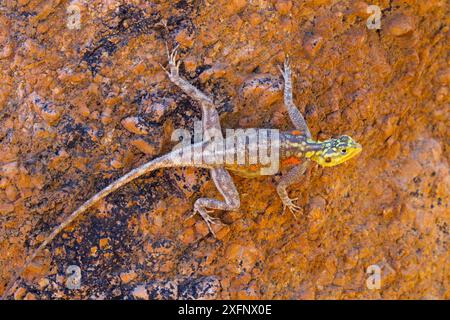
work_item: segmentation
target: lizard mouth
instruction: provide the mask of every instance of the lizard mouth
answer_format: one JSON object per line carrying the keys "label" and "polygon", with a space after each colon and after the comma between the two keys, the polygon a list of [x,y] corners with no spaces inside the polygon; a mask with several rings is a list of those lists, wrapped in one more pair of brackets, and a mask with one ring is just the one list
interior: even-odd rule
{"label": "lizard mouth", "polygon": [[354,155],[356,155],[360,153],[361,153],[362,149],[362,145],[358,143],[356,143],[354,147],[353,146],[354,152],[353,151]]}

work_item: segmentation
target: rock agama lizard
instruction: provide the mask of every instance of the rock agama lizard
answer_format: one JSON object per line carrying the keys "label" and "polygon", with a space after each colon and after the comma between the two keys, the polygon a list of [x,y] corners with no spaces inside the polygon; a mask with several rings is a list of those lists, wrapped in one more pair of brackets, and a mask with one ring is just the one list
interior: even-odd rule
{"label": "rock agama lizard", "polygon": [[[105,197],[129,182],[151,171],[162,168],[195,166],[209,169],[214,183],[224,199],[200,198],[195,201],[193,215],[199,213],[206,223],[211,233],[215,236],[212,225],[220,222],[208,214],[213,210],[237,210],[240,206],[240,198],[229,172],[234,171],[245,176],[253,176],[258,175],[259,165],[254,165],[231,163],[192,163],[192,161],[183,161],[179,156],[179,150],[174,150],[134,169],[100,191],[83,204],[52,231],[32,254],[28,256],[24,264],[13,276],[5,290],[2,299],[6,298],[9,292],[25,270],[35,258],[61,231],[83,213]],[[280,68],[284,81],[284,102],[295,130],[280,132],[280,154],[279,158],[281,166],[287,165],[293,167],[287,174],[282,177],[277,187],[277,192],[281,199],[284,209],[289,208],[293,214],[301,212],[301,207],[293,202],[298,199],[293,199],[288,196],[287,187],[301,179],[312,160],[325,167],[338,165],[357,155],[362,149],[361,145],[357,143],[349,136],[343,136],[323,141],[313,140],[310,131],[304,118],[293,102],[291,69],[287,58],[282,69]],[[202,124],[205,131],[214,130],[220,134],[221,130],[218,112],[212,98],[192,85],[179,74],[180,61],[177,61],[177,47],[170,53],[167,49],[168,63],[167,69],[163,67],[171,81],[201,106],[202,114]],[[206,139],[197,146],[203,149],[211,142]]]}

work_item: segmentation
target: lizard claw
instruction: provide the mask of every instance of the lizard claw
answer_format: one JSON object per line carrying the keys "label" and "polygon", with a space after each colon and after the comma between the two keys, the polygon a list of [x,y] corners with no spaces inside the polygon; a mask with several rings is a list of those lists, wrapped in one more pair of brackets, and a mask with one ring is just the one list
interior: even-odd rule
{"label": "lizard claw", "polygon": [[286,69],[290,69],[290,60],[289,55],[286,55],[286,57],[284,63],[284,68]]}
{"label": "lizard claw", "polygon": [[166,68],[160,63],[158,63],[163,70],[169,75],[170,75],[170,74]]}
{"label": "lizard claw", "polygon": [[168,60],[168,65],[169,66],[165,67],[161,64],[160,65],[165,72],[167,73],[170,78],[177,77],[179,74],[179,69],[181,62],[182,61],[177,61],[177,57],[179,45],[177,45],[170,53],[167,43],[165,44],[166,48],[166,53]]}
{"label": "lizard claw", "polygon": [[297,220],[297,215],[295,214],[302,214],[303,211],[301,206],[298,205],[293,202],[298,200],[298,198],[286,198],[288,199],[283,199],[283,215],[285,212],[287,207],[290,210],[296,220]]}
{"label": "lizard claw", "polygon": [[291,78],[291,71],[289,59],[289,56],[286,56],[286,58],[284,62],[283,66],[284,67],[278,66],[278,68],[282,75],[285,81]]}
{"label": "lizard claw", "polygon": [[210,210],[200,207],[194,207],[193,213],[186,218],[185,220],[187,220],[192,217],[196,215],[197,213],[200,214],[203,219],[207,225],[209,230],[216,239],[216,235],[212,227],[213,224],[223,224],[219,218],[215,218],[210,216],[209,214],[215,211],[211,210]]}
{"label": "lizard claw", "polygon": [[284,79],[284,69],[279,65],[277,65],[278,70],[279,70],[283,77]]}
{"label": "lizard claw", "polygon": [[282,75],[285,80],[290,78],[291,76],[291,70],[290,66],[289,57],[287,56],[284,62],[283,68],[280,66],[278,66],[278,68],[280,71]]}

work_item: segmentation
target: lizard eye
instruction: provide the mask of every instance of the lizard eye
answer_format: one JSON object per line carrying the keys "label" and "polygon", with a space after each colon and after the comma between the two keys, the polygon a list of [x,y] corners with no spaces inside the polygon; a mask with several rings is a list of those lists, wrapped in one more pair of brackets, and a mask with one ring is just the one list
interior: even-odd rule
{"label": "lizard eye", "polygon": [[342,154],[346,154],[347,152],[347,150],[346,149],[342,149],[341,152]]}
{"label": "lizard eye", "polygon": [[332,158],[329,157],[325,158],[325,162],[328,163],[332,162],[331,161],[331,159]]}

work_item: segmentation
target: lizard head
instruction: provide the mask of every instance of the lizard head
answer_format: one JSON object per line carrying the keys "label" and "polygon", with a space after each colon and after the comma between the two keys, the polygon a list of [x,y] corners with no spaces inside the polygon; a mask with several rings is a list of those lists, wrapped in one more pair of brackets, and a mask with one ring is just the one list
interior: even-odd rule
{"label": "lizard head", "polygon": [[334,166],[342,163],[352,158],[358,154],[362,151],[362,146],[358,143],[354,141],[351,137],[345,135],[338,138],[331,139],[321,142],[322,148],[319,150],[312,153],[309,157],[312,160],[316,162],[320,165],[326,167]]}

